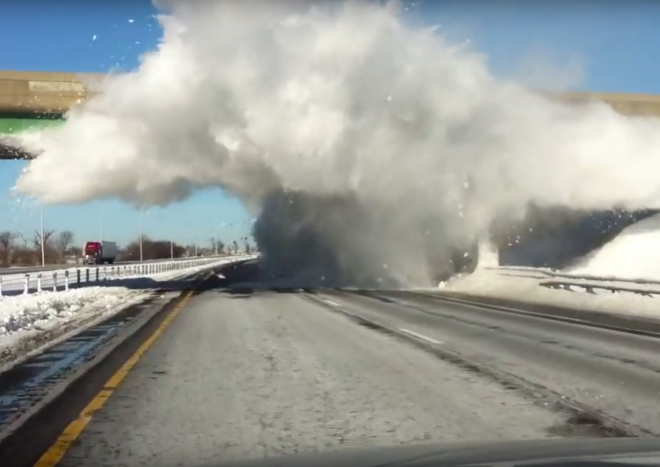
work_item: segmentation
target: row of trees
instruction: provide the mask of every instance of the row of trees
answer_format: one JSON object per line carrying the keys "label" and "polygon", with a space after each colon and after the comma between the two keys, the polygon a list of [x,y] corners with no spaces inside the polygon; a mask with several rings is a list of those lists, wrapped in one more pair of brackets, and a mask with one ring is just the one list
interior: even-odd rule
{"label": "row of trees", "polygon": [[[187,256],[194,256],[195,252],[189,252],[187,248],[172,242],[165,240],[153,240],[143,235],[142,242],[142,260],[166,259],[171,257],[176,258]],[[121,248],[118,252],[118,261],[136,261],[140,260],[140,240],[139,238],[130,242],[125,248]]]}
{"label": "row of trees", "polygon": [[[241,249],[238,242],[234,240],[230,244],[226,244],[220,240],[214,237],[210,237],[210,254],[237,254]],[[242,250],[247,254],[251,254],[252,248],[247,237],[242,237],[243,246]]]}
{"label": "row of trees", "polygon": [[[242,251],[249,253],[253,250],[246,238],[242,239],[244,243],[241,247],[235,240],[228,245],[212,237],[210,247],[199,247],[194,244],[184,246],[165,240],[155,240],[143,235],[141,243],[139,237],[118,250],[117,261],[138,261],[142,255],[142,260],[166,259],[172,257],[177,258],[187,256],[203,256],[217,254],[236,254]],[[21,266],[33,266],[40,265],[42,260],[42,241],[40,232],[36,230],[32,237],[27,237],[22,234],[9,231],[0,231],[0,267]],[[80,261],[82,257],[82,245],[76,245],[74,234],[70,231],[57,232],[53,230],[45,230],[44,235],[44,256],[46,264],[54,264],[75,263]]]}
{"label": "row of trees", "polygon": [[[36,231],[32,237],[27,237],[22,234],[9,231],[0,231],[0,266],[7,267],[14,265],[29,266],[41,263],[42,253],[42,240],[40,231]],[[70,231],[62,231],[58,233],[52,230],[45,230],[43,234],[44,240],[44,255],[46,263],[51,264],[66,262],[68,257],[73,256],[80,253],[77,247],[74,247],[74,234]]]}

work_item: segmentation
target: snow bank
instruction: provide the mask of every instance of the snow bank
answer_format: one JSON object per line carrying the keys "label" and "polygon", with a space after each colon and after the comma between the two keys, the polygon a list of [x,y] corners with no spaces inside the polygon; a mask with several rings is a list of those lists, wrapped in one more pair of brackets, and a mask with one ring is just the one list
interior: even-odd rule
{"label": "snow bank", "polygon": [[565,271],[575,275],[587,275],[633,279],[639,279],[660,280],[660,215],[655,215],[634,224],[626,228],[616,237],[593,254],[586,258],[578,265]]}
{"label": "snow bank", "polygon": [[215,262],[185,269],[153,274],[148,277],[140,277],[109,281],[102,286],[93,286],[54,292],[48,291],[26,295],[0,296],[0,349],[11,345],[24,337],[52,330],[63,325],[76,325],[97,317],[109,315],[118,311],[132,302],[144,299],[158,288],[166,287],[166,282],[179,281],[198,272],[225,264],[253,257],[247,256],[228,259],[224,258]]}
{"label": "snow bank", "polygon": [[144,301],[158,290],[172,288],[176,291],[181,289],[184,279],[192,280],[193,274],[221,265],[255,257],[255,254],[236,257],[219,259],[218,261],[184,269],[158,273],[147,276],[104,281],[103,286],[93,286],[71,289],[67,291],[47,291],[26,295],[0,296],[0,371],[4,371],[28,356],[89,326],[101,321],[130,306]]}
{"label": "snow bank", "polygon": [[[439,289],[473,295],[502,298],[531,303],[539,303],[604,312],[660,317],[660,285],[649,281],[660,281],[660,215],[655,215],[630,225],[611,241],[582,260],[578,265],[559,272],[550,269],[516,266],[497,266],[493,259],[496,254],[485,242],[480,245],[479,267],[471,274],[459,276],[439,285]],[[621,290],[613,291],[607,288],[617,288]],[[641,295],[642,291],[652,296]],[[630,279],[639,281],[634,283]]]}
{"label": "snow bank", "polygon": [[133,290],[121,287],[91,287],[57,292],[45,292],[22,296],[8,296],[0,298],[0,348],[9,345],[27,334],[49,331],[63,324],[79,321],[114,310],[119,306],[134,299],[145,298],[150,293],[143,290]]}
{"label": "snow bank", "polygon": [[[446,283],[440,285],[441,290],[457,292],[473,295],[504,298],[529,303],[540,303],[573,308],[620,314],[629,314],[654,317],[660,317],[660,298],[646,297],[635,293],[621,292],[616,293],[606,292],[596,294],[582,293],[574,291],[549,288],[541,285],[554,279],[540,269],[536,271],[532,268],[520,268],[518,271],[506,268],[496,268],[478,270],[471,274],[452,279]],[[604,285],[631,288],[631,283],[607,282],[602,281]],[[571,282],[587,284],[597,282],[577,279],[567,279]],[[660,290],[660,286],[639,287],[639,289],[651,289]]]}

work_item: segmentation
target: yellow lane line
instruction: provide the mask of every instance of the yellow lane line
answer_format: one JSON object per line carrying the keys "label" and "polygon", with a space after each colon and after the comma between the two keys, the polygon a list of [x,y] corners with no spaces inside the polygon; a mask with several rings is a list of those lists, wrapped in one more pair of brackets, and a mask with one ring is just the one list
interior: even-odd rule
{"label": "yellow lane line", "polygon": [[81,412],[76,419],[67,426],[55,442],[41,457],[33,466],[37,467],[55,467],[63,457],[91,420],[96,411],[103,407],[106,402],[143,355],[155,342],[178,315],[190,299],[192,292],[188,292],[151,335],[119,369],[111,376],[102,389]]}

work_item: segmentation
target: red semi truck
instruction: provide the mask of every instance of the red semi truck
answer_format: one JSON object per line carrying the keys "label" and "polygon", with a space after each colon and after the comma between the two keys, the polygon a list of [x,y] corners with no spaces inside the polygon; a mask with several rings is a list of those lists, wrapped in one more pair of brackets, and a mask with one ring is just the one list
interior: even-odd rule
{"label": "red semi truck", "polygon": [[90,241],[85,244],[83,251],[83,255],[84,259],[87,264],[106,264],[104,263],[112,264],[115,262],[117,255],[117,246],[115,242],[103,241]]}

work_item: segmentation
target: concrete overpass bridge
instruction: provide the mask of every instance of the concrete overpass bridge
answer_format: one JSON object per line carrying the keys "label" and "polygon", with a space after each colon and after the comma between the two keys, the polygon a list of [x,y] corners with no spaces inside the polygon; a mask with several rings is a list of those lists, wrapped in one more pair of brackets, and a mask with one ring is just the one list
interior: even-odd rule
{"label": "concrete overpass bridge", "polygon": [[[0,71],[0,136],[59,124],[67,110],[89,98],[94,93],[90,88],[104,76],[97,74],[82,74],[45,72]],[[548,93],[552,98],[577,104],[596,100],[607,103],[619,113],[632,116],[660,116],[660,95],[617,93]],[[0,144],[0,159],[26,159],[32,156]]]}
{"label": "concrete overpass bridge", "polygon": [[[68,73],[8,71],[0,71],[0,135],[8,135],[31,129],[36,129],[59,124],[62,120],[63,114],[71,107],[82,102],[89,97],[89,84],[99,80],[99,75],[84,75]],[[0,159],[23,159],[31,157],[7,146],[0,144]]]}

